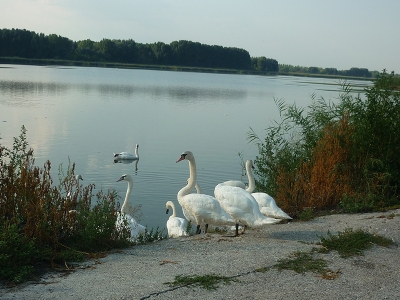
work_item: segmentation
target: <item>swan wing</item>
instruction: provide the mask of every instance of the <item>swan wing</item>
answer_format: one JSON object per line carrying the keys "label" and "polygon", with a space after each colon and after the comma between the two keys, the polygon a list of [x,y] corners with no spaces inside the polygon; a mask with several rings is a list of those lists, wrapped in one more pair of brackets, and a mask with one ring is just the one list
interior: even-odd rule
{"label": "swan wing", "polygon": [[218,201],[213,197],[208,195],[202,194],[189,194],[183,197],[181,205],[184,209],[196,219],[196,224],[202,224],[229,225],[233,225],[235,224],[232,219],[222,208]]}
{"label": "swan wing", "polygon": [[187,226],[188,222],[185,219],[177,217],[170,217],[167,222],[167,228],[169,237],[176,237],[187,236],[188,234],[186,230],[187,230]]}
{"label": "swan wing", "polygon": [[282,220],[266,217],[260,212],[259,206],[256,200],[250,193],[243,189],[238,187],[226,186],[220,184],[216,186],[214,192],[216,197],[225,211],[238,223],[244,224],[250,226],[261,226],[267,224],[272,224],[280,222]]}
{"label": "swan wing", "polygon": [[291,217],[280,208],[277,206],[275,200],[269,195],[265,193],[252,193],[253,196],[256,200],[258,202],[261,213],[266,216],[269,217],[280,219],[292,219]]}
{"label": "swan wing", "polygon": [[122,159],[133,160],[138,159],[134,154],[127,152],[123,152],[115,154],[114,155],[115,159]]}
{"label": "swan wing", "polygon": [[223,181],[222,185],[238,187],[244,189],[246,189],[246,185],[241,181],[237,180],[229,180],[224,182]]}

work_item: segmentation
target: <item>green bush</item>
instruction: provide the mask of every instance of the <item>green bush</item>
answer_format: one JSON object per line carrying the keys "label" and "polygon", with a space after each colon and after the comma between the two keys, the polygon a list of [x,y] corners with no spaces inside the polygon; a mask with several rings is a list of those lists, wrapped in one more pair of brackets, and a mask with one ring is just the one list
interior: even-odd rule
{"label": "green bush", "polygon": [[0,227],[0,279],[10,280],[14,282],[21,282],[26,280],[34,274],[34,265],[37,260],[41,258],[40,252],[38,248],[36,248],[34,240],[30,240],[26,238],[16,224],[13,224],[6,227]]}
{"label": "green bush", "polygon": [[[111,249],[135,245],[130,240],[130,231],[128,227],[118,231],[115,225],[119,208],[117,191],[112,190],[105,193],[100,190],[96,195],[96,204],[93,196],[94,183],[84,187],[80,185],[74,174],[75,164],[69,164],[65,175],[61,165],[59,169],[59,184],[55,185],[50,174],[51,164],[48,160],[42,169],[34,165],[33,150],[28,148],[28,144],[26,140],[26,129],[22,125],[21,136],[14,138],[13,148],[9,149],[0,145],[0,278],[15,282],[20,282],[28,279],[35,271],[38,266],[65,266],[67,262],[79,261],[83,259]],[[155,231],[151,230],[143,237],[141,242],[150,242],[166,238],[158,229]]]}
{"label": "green bush", "polygon": [[333,102],[313,96],[311,105],[305,108],[285,104],[283,100],[275,100],[280,112],[281,120],[266,129],[266,137],[262,139],[251,129],[247,138],[258,146],[259,153],[254,162],[256,169],[256,189],[272,195],[280,206],[297,218],[306,206],[320,210],[340,207],[349,212],[372,211],[400,204],[400,121],[400,93],[395,89],[399,86],[393,74],[387,74],[384,70],[371,87],[366,88],[364,95],[353,96],[349,85],[341,82],[342,90],[337,101]]}

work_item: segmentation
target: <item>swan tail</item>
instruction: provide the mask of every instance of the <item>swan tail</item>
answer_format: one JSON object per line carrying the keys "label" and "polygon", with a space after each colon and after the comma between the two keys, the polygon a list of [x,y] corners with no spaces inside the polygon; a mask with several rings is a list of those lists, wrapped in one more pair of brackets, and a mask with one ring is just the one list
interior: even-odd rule
{"label": "swan tail", "polygon": [[276,218],[285,219],[292,219],[292,217],[291,217],[286,213],[283,211],[279,211],[276,217]]}
{"label": "swan tail", "polygon": [[264,218],[259,219],[254,222],[254,226],[261,226],[265,225],[276,224],[282,221],[281,219],[272,218],[268,217],[264,217]]}
{"label": "swan tail", "polygon": [[292,217],[291,217],[282,210],[277,211],[275,210],[271,210],[267,208],[264,207],[260,209],[260,210],[263,215],[267,217],[279,219],[292,219]]}

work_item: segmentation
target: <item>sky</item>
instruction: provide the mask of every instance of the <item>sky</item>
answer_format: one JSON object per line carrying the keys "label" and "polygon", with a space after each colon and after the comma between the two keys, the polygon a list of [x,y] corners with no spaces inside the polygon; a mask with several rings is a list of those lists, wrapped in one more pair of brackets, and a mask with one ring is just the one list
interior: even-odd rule
{"label": "sky", "polygon": [[76,41],[88,39],[98,42],[104,38],[125,40],[131,39],[139,43],[148,43],[163,42],[168,44],[174,41],[185,40],[210,45],[241,48],[247,50],[252,57],[265,57],[275,59],[281,64],[310,67],[333,68],[340,70],[347,70],[353,67],[362,68],[380,72],[384,69],[400,74],[400,0],[394,0],[221,0],[115,0],[111,1],[93,0],[0,0],[0,29],[24,29],[48,35],[53,33]]}

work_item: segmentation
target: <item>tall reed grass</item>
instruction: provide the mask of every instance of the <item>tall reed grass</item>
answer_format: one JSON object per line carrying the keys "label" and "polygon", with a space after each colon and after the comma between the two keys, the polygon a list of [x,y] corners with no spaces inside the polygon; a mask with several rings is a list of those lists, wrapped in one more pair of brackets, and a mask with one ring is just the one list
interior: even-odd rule
{"label": "tall reed grass", "polygon": [[[35,166],[34,161],[33,150],[28,148],[26,137],[26,128],[22,126],[20,137],[14,138],[13,148],[9,149],[0,145],[0,278],[14,282],[21,282],[31,277],[38,270],[38,266],[47,266],[54,267],[65,266],[67,262],[76,261],[94,256],[98,253],[109,250],[134,245],[129,241],[130,235],[130,229],[126,226],[121,230],[117,230],[115,225],[117,214],[120,209],[117,192],[113,189],[106,192],[101,190],[94,195],[94,183],[83,186],[75,176],[75,164],[69,164],[65,174],[61,165],[59,169],[58,183],[54,183],[50,174],[51,164],[48,160],[42,168]],[[140,238],[139,242],[146,242],[166,238],[164,234],[157,229],[153,229]]]}
{"label": "tall reed grass", "polygon": [[364,95],[353,96],[350,86],[346,82],[342,82],[342,90],[336,102],[328,101],[322,98],[312,97],[312,104],[306,108],[301,108],[294,105],[288,105],[282,100],[275,100],[280,111],[281,119],[266,129],[266,135],[262,140],[252,129],[248,134],[248,140],[258,145],[259,153],[255,161],[257,179],[256,184],[257,190],[271,194],[282,208],[294,217],[299,217],[306,210],[320,211],[325,210],[340,210],[348,212],[365,212],[400,206],[400,94],[396,88],[397,84],[393,73],[389,74],[384,70],[372,86],[366,89]]}

